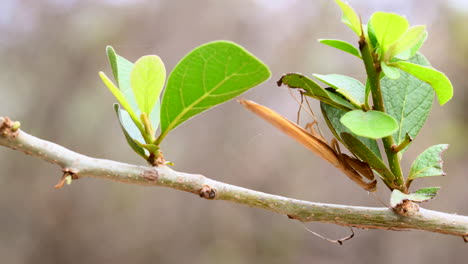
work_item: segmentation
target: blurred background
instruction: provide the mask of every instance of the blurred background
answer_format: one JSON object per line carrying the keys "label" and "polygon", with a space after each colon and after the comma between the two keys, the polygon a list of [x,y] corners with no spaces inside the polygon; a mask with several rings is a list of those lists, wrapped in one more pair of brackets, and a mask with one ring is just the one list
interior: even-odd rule
{"label": "blurred background", "polygon": [[[279,88],[275,83],[283,73],[292,72],[329,74],[341,73],[363,80],[365,70],[358,59],[316,42],[318,38],[337,38],[356,43],[357,39],[348,27],[340,22],[341,12],[332,0],[248,0],[226,1],[204,0],[195,1],[143,0],[43,0],[39,1],[1,0],[0,8],[0,115],[20,120],[24,131],[90,156],[138,164],[145,164],[127,146],[113,112],[114,98],[97,77],[98,71],[110,72],[105,52],[106,45],[112,45],[118,53],[133,61],[143,55],[157,54],[164,60],[168,72],[191,49],[205,42],[221,39],[232,40],[242,45],[269,65],[273,74],[272,79],[242,96],[268,106],[294,121],[298,107],[285,87]],[[307,232],[302,224],[275,213],[221,201],[208,201],[173,189],[144,187],[88,178],[80,180],[60,190],[53,189],[60,176],[59,168],[7,148],[0,148],[0,258],[2,263],[342,263],[462,263],[468,258],[468,248],[461,238],[419,231],[399,232],[357,229],[355,238],[341,246],[327,242]],[[175,163],[175,170],[203,174],[213,179],[262,191],[310,201],[368,206],[383,206],[376,197],[369,195],[332,167],[233,101],[198,116],[176,129],[162,145],[166,158]],[[434,66],[448,75],[456,90],[451,103],[441,107],[435,102],[430,117],[405,157],[405,172],[417,155],[432,144],[447,143],[452,145],[444,155],[446,176],[419,180],[419,186],[443,186],[437,198],[423,206],[432,210],[468,215],[467,139],[468,101],[466,78],[468,67],[468,2],[464,0],[383,0],[375,1],[349,0],[365,21],[374,11],[386,11],[404,14],[412,24],[427,24],[429,37],[422,50]],[[327,224],[309,223],[307,227],[331,239],[341,238],[350,234],[347,228]],[[381,186],[378,196],[386,202],[390,193]],[[311,105],[318,112],[317,103]]]}

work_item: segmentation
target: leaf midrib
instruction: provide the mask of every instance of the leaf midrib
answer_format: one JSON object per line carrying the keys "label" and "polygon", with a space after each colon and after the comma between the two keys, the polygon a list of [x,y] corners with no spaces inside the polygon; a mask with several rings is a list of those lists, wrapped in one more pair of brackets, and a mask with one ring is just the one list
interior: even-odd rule
{"label": "leaf midrib", "polygon": [[[211,89],[209,90],[203,95],[188,106],[184,108],[185,109],[179,113],[167,127],[165,131],[169,131],[172,130],[182,117],[196,105],[211,95],[212,92],[215,91],[232,77],[235,76],[238,71],[239,71],[249,63],[245,63],[239,67],[236,71],[232,73],[216,85]],[[181,96],[182,105],[185,105],[185,102],[183,100],[182,93]],[[206,86],[203,80],[203,88],[205,92],[206,90]],[[184,73],[183,81],[185,78],[186,74]],[[204,68],[206,68],[206,64],[205,62]],[[182,90],[178,88],[179,92]],[[204,75],[206,71],[204,69]]]}

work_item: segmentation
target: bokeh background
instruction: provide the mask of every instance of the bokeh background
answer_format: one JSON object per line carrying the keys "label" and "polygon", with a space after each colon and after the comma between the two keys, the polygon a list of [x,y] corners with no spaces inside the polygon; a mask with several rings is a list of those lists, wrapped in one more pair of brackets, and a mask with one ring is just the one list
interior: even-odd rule
{"label": "bokeh background", "polygon": [[[356,58],[318,43],[317,38],[334,38],[357,41],[350,29],[340,22],[341,12],[332,0],[239,0],[235,1],[91,0],[1,0],[0,8],[0,114],[21,121],[23,130],[87,155],[144,165],[125,143],[112,108],[114,100],[97,76],[99,69],[110,73],[105,52],[106,45],[111,45],[122,55],[134,61],[141,55],[154,54],[161,56],[169,70],[192,48],[206,42],[219,39],[232,40],[244,46],[271,67],[273,78],[242,96],[273,108],[293,120],[299,107],[286,89],[277,87],[275,81],[285,72],[346,74],[362,80],[365,70]],[[0,148],[0,259],[2,263],[343,263],[464,263],[468,257],[468,248],[461,238],[417,231],[399,232],[357,229],[355,238],[341,246],[327,242],[306,231],[303,225],[275,213],[221,201],[209,201],[171,189],[135,186],[94,179],[80,180],[58,191],[52,188],[61,175],[58,168],[42,161],[8,149]],[[369,195],[330,166],[278,131],[232,101],[196,117],[176,129],[162,145],[167,158],[175,163],[176,170],[203,174],[214,179],[258,190],[311,201],[368,206],[382,206],[377,198]],[[468,216],[467,138],[468,102],[466,78],[468,71],[468,1],[381,0],[375,1],[351,0],[351,4],[366,20],[372,12],[380,10],[404,14],[412,24],[427,24],[429,37],[422,50],[435,67],[447,74],[455,87],[455,96],[449,104],[440,107],[436,102],[427,123],[405,156],[405,172],[416,155],[433,144],[448,143],[452,146],[444,155],[447,176],[420,180],[418,186],[442,186],[439,196],[424,207]],[[307,227],[332,239],[348,236],[348,229],[334,225],[311,223]],[[382,187],[377,196],[388,201],[389,192]],[[317,112],[317,103],[311,103]]]}

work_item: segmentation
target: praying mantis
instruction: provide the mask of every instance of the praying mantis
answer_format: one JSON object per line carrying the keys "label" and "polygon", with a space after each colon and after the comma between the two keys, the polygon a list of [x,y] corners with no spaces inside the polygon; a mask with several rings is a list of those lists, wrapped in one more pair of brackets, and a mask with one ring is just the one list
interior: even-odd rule
{"label": "praying mantis", "polygon": [[365,190],[371,192],[375,192],[377,183],[372,170],[368,164],[355,157],[350,156],[341,152],[338,141],[334,138],[329,142],[318,132],[316,127],[318,124],[317,119],[309,123],[304,128],[287,119],[266,106],[261,105],[249,100],[238,100],[243,106],[298,142],[318,156],[326,161],[344,173],[350,179]]}

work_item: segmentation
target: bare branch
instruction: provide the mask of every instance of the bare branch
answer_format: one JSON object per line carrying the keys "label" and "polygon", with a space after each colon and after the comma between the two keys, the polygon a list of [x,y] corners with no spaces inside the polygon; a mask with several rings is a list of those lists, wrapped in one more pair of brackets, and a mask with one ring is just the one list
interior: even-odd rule
{"label": "bare branch", "polygon": [[265,193],[244,188],[213,180],[198,174],[190,174],[175,171],[166,166],[152,167],[138,166],[109,160],[92,158],[72,151],[54,143],[40,139],[17,129],[19,123],[0,117],[0,145],[20,151],[58,165],[62,168],[61,184],[64,176],[70,177],[75,180],[80,178],[89,177],[102,178],[127,183],[152,186],[162,186],[193,193],[207,199],[216,200],[224,200],[272,211],[303,222],[309,222],[314,221],[367,229],[404,230],[413,229],[459,236],[465,239],[468,235],[468,217],[429,210],[421,208],[414,215],[404,216],[395,213],[392,209],[384,208],[350,206],[309,202]]}

